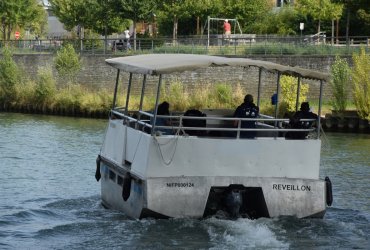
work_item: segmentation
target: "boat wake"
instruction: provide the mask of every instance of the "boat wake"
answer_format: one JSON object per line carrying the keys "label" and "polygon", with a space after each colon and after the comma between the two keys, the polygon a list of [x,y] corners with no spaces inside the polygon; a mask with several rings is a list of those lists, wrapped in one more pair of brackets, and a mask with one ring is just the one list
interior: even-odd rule
{"label": "boat wake", "polygon": [[289,245],[283,238],[281,239],[276,235],[272,229],[276,226],[271,219],[263,219],[253,220],[240,218],[236,220],[223,220],[215,218],[210,218],[205,221],[210,240],[215,246],[210,249],[235,249],[258,248],[268,248],[288,249]]}

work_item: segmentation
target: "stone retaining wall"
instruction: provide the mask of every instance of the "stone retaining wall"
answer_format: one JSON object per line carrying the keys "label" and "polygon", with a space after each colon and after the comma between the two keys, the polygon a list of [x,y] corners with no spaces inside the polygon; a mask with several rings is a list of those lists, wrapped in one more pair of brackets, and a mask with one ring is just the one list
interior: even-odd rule
{"label": "stone retaining wall", "polygon": [[[239,68],[217,68],[216,71],[212,70],[212,74],[209,69],[201,70],[197,73],[191,72],[184,74],[171,76],[171,79],[165,78],[165,82],[177,81],[177,80],[189,83],[190,89],[193,84],[218,83],[230,82],[234,83],[238,82],[242,84],[247,84],[248,88],[244,91],[255,94],[257,90],[258,78],[258,70],[254,68],[245,69]],[[107,56],[103,55],[82,55],[82,68],[77,77],[76,82],[94,88],[98,88],[105,87],[112,88],[115,82],[116,70],[104,63]],[[328,73],[335,58],[332,56],[250,56],[247,58],[269,61],[285,65],[302,67]],[[36,77],[38,67],[49,65],[53,66],[54,55],[50,54],[32,55],[28,54],[26,55],[14,55],[14,59],[24,70],[31,79]],[[273,74],[263,73],[262,84],[266,86],[263,89],[263,97],[268,97],[275,92],[276,75]],[[309,96],[318,96],[319,86],[319,82],[312,82],[309,92]],[[332,90],[329,84],[324,85],[324,98],[330,98]],[[147,82],[154,87],[156,80],[150,77]],[[126,84],[128,79],[128,74],[122,74],[121,78]],[[208,82],[199,82],[198,80],[202,74]],[[63,79],[59,79],[57,83],[64,84]],[[58,75],[54,68],[54,75]],[[308,79],[303,81],[311,83]],[[349,61],[351,65],[351,58],[348,57]],[[136,80],[141,80],[140,75]],[[137,87],[136,91],[140,91]]]}

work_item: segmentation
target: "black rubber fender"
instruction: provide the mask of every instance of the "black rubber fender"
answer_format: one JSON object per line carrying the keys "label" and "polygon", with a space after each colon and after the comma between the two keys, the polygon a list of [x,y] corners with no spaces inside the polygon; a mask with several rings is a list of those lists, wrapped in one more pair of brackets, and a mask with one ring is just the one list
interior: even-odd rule
{"label": "black rubber fender", "polygon": [[100,164],[101,160],[100,155],[99,155],[96,160],[96,169],[95,178],[97,181],[98,183],[101,178],[100,168]]}
{"label": "black rubber fender", "polygon": [[122,197],[124,201],[128,201],[126,200],[130,197],[131,189],[131,181],[132,179],[130,173],[127,173],[124,178],[123,180]]}
{"label": "black rubber fender", "polygon": [[331,206],[333,201],[332,188],[332,184],[329,178],[330,177],[325,177],[326,189],[326,204],[329,206]]}

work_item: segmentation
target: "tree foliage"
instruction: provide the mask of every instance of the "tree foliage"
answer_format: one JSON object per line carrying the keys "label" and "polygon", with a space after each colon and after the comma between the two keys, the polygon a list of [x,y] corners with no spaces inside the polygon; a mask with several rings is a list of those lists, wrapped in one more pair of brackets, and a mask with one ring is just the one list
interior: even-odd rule
{"label": "tree foliage", "polygon": [[[193,23],[197,22],[201,22],[203,26],[206,22],[208,16],[218,18],[237,19],[239,23],[243,33],[256,33],[255,24],[260,21],[265,19],[272,8],[271,1],[265,0],[230,0],[226,1],[218,0],[206,0],[202,1],[192,0],[165,0],[159,5],[161,26],[166,27],[166,22],[173,22],[173,27],[171,32],[176,38],[176,32],[184,34],[183,30],[187,30],[191,34],[195,34],[194,30],[199,27]],[[222,27],[223,21],[219,21],[219,27]],[[170,31],[162,29],[162,33],[167,33]],[[177,27],[179,22],[184,26]],[[193,27],[192,31],[189,27]]]}
{"label": "tree foliage", "polygon": [[46,13],[42,6],[40,5],[38,0],[0,0],[0,19],[2,39],[6,40],[10,40],[13,33],[17,28],[22,30],[26,29],[31,30],[39,34],[43,31],[43,28],[46,23]]}
{"label": "tree foliage", "polygon": [[236,18],[243,30],[243,33],[255,33],[255,30],[253,28],[255,23],[261,21],[266,18],[271,10],[271,1],[265,0],[231,0],[227,1],[224,1],[221,10],[220,14],[225,17],[230,18]]}
{"label": "tree foliage", "polygon": [[160,3],[160,8],[162,11],[162,16],[166,16],[171,18],[173,23],[172,33],[174,41],[177,37],[178,29],[178,24],[179,18],[186,18],[190,16],[191,15],[189,10],[192,10],[188,7],[195,7],[193,2],[192,2],[185,0],[165,0]]}
{"label": "tree foliage", "polygon": [[100,34],[111,34],[119,31],[123,31],[126,25],[128,25],[128,21],[117,15],[117,11],[111,8],[111,4],[118,2],[115,0],[50,0],[51,7],[54,13],[64,25],[66,29],[70,31],[77,26],[84,27],[85,29],[89,29]]}
{"label": "tree foliage", "polygon": [[[155,11],[157,4],[157,0],[110,0],[109,5],[114,11],[115,15],[122,20],[129,19],[133,21],[134,33],[134,39],[136,39],[136,23],[139,21],[145,21],[152,18],[152,16]],[[136,46],[136,41],[133,45]]]}
{"label": "tree foliage", "polygon": [[343,4],[344,8],[344,13],[343,17],[341,21],[342,33],[344,33],[343,31],[345,27],[346,36],[350,35],[362,35],[370,33],[370,7],[369,0],[331,0],[334,2]]}
{"label": "tree foliage", "polygon": [[296,2],[296,9],[306,15],[311,15],[314,20],[318,22],[318,32],[320,32],[320,29],[321,21],[328,21],[338,19],[342,14],[343,9],[343,5],[339,3],[335,3],[330,0],[300,0]]}
{"label": "tree foliage", "polygon": [[271,12],[265,19],[257,23],[253,26],[256,33],[270,34],[289,35],[296,35],[299,30],[298,24],[305,18],[294,8],[290,7],[284,7],[279,11],[275,12]]}
{"label": "tree foliage", "polygon": [[[62,23],[70,30],[78,25],[82,26],[100,34],[111,34],[115,32],[122,32],[129,24],[128,20],[134,23],[133,27],[136,28],[136,23],[140,21],[149,22],[153,21],[155,16],[161,35],[172,35],[176,39],[177,35],[199,34],[200,29],[206,22],[207,16],[232,19],[237,18],[243,33],[271,33],[285,35],[293,35],[299,32],[298,23],[303,21],[306,25],[305,32],[314,32],[312,22],[315,21],[319,32],[322,24],[326,29],[331,25],[328,21],[341,19],[342,24],[345,18],[341,18],[343,10],[351,14],[351,18],[356,18],[357,22],[354,28],[358,31],[370,31],[370,7],[369,0],[294,0],[294,8],[282,8],[278,11],[273,11],[273,1],[267,0],[205,0],[201,1],[195,0],[119,0],[49,0],[54,12]],[[219,23],[220,28],[223,23]]]}

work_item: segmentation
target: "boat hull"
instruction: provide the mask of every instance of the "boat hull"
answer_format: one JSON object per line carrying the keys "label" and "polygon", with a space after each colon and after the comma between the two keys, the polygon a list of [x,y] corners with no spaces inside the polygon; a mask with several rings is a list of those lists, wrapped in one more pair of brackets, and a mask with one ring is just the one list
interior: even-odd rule
{"label": "boat hull", "polygon": [[[101,185],[102,202],[106,207],[122,211],[127,215],[134,218],[152,217],[157,218],[200,218],[213,214],[206,211],[221,209],[227,207],[224,197],[229,190],[237,190],[241,192],[243,205],[240,210],[246,210],[240,215],[253,218],[263,217],[294,216],[299,218],[312,217],[323,217],[326,209],[326,188],[325,181],[321,180],[285,178],[280,178],[233,176],[203,176],[171,177],[155,177],[144,180],[131,176],[127,178],[127,174],[119,167],[103,162],[101,164]],[[130,193],[126,200],[122,196],[126,192]],[[221,196],[217,198],[217,191]],[[210,204],[214,202],[224,204]],[[211,201],[212,196],[216,198]]]}

